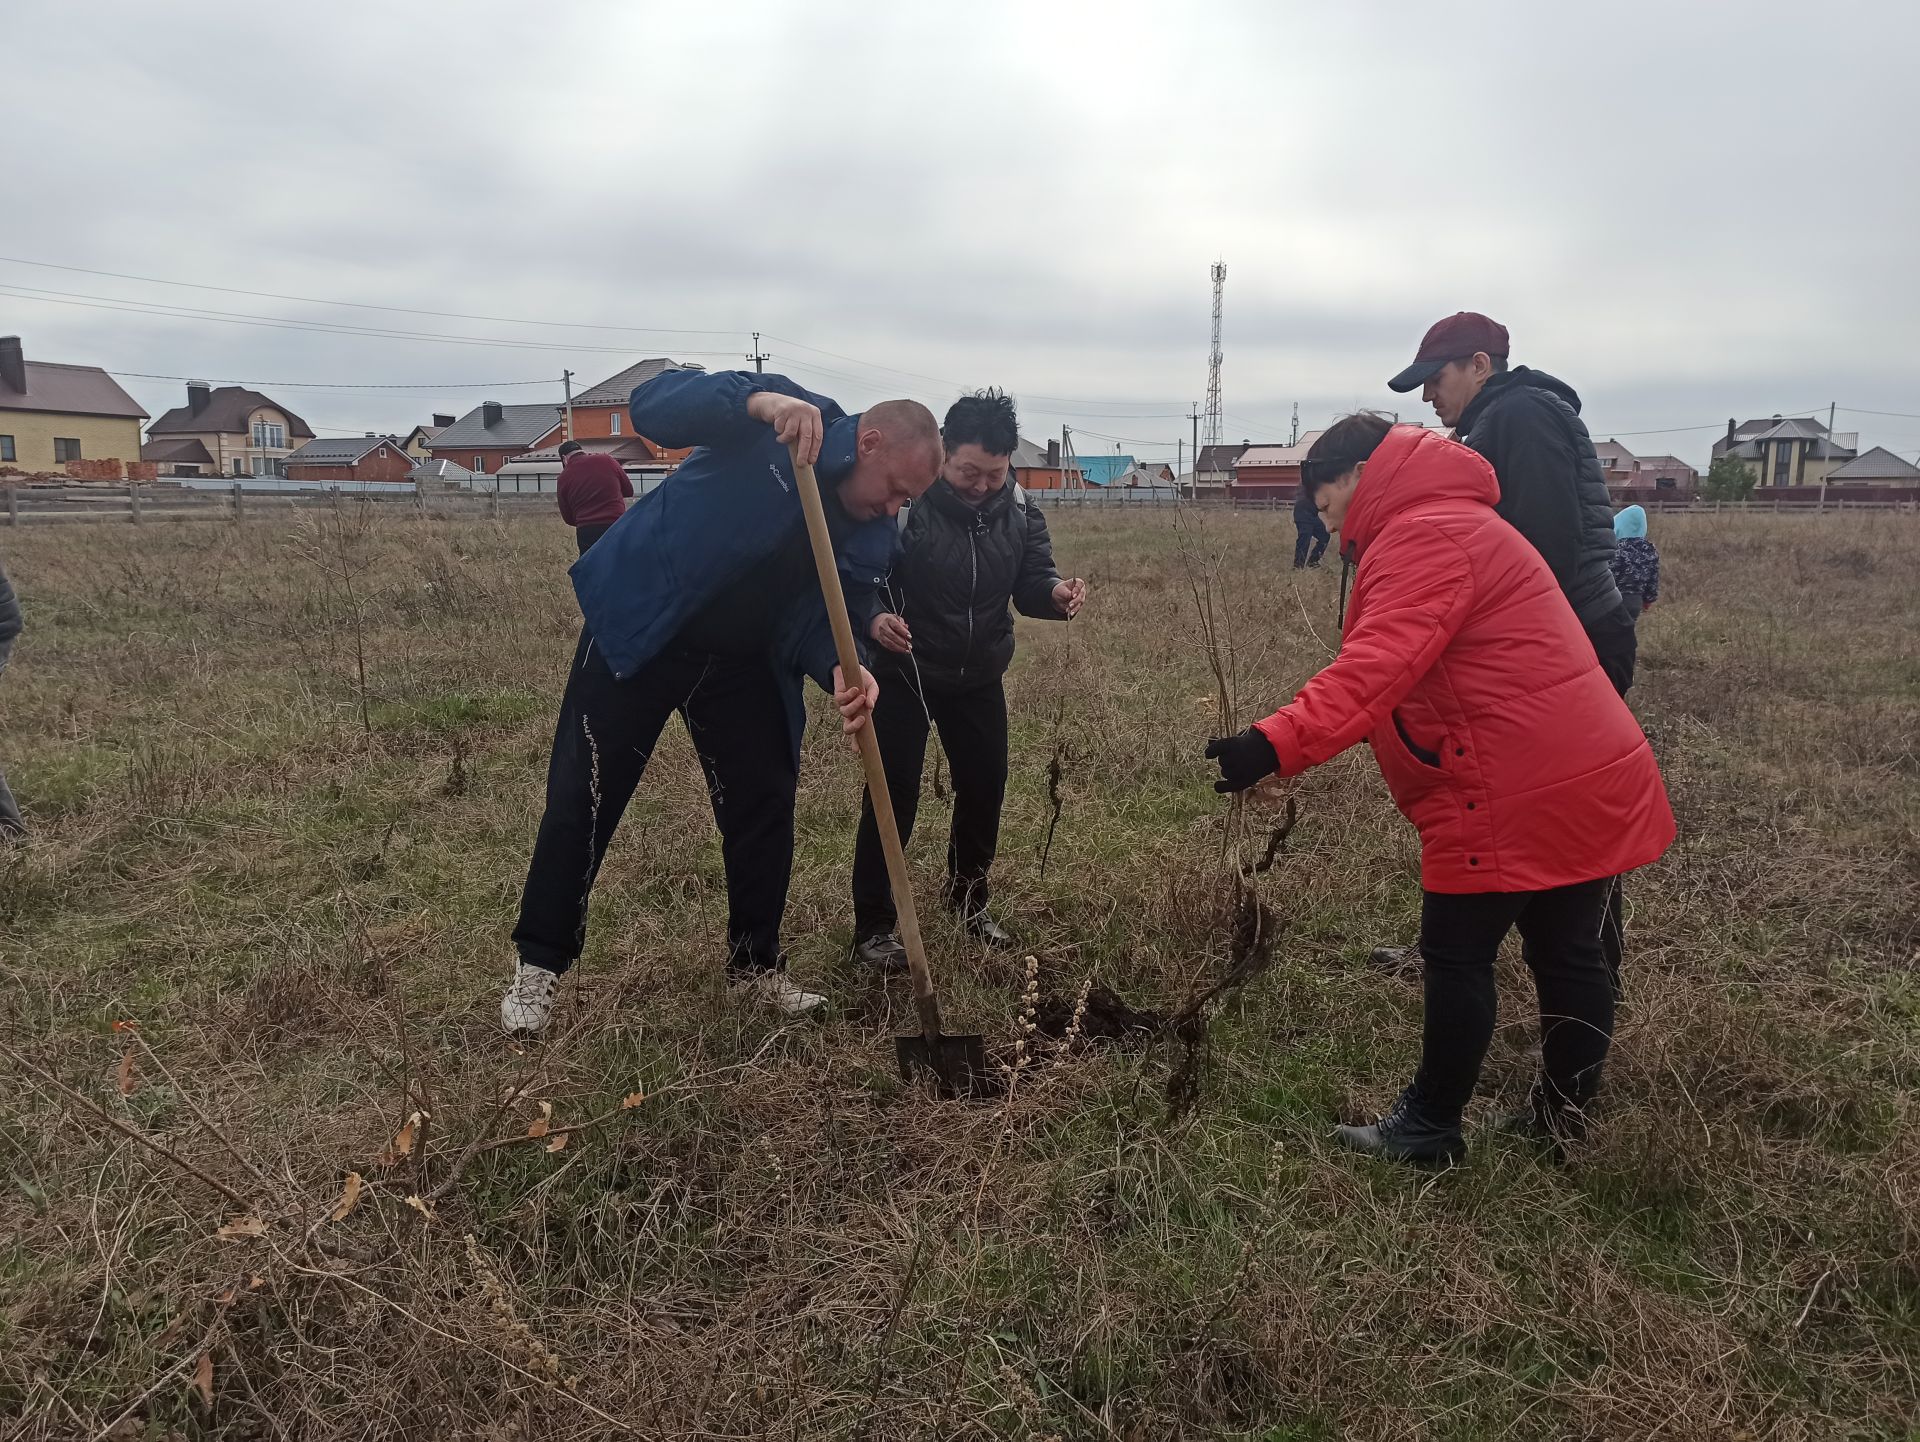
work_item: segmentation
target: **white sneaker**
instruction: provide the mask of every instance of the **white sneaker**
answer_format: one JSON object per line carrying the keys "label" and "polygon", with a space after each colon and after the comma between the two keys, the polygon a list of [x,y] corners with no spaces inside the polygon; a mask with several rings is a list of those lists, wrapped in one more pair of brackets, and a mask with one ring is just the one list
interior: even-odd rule
{"label": "white sneaker", "polygon": [[522,961],[517,963],[515,975],[501,1002],[501,1022],[507,1033],[537,1036],[546,1028],[550,1019],[558,976],[552,971]]}
{"label": "white sneaker", "polygon": [[802,1017],[825,1005],[829,999],[826,995],[806,991],[795,984],[785,971],[766,971],[748,978],[729,982],[730,989],[735,996],[767,1007],[788,1017]]}

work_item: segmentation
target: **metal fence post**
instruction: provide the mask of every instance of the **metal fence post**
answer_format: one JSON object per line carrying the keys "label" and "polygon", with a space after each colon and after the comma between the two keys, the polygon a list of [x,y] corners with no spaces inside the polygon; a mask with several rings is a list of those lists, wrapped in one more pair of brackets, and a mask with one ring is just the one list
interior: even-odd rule
{"label": "metal fence post", "polygon": [[14,485],[8,485],[6,489],[8,526],[16,527],[20,524],[19,517],[18,487]]}
{"label": "metal fence post", "polygon": [[128,494],[131,523],[137,526],[142,522],[139,488],[137,483],[129,483],[128,488]]}
{"label": "metal fence post", "polygon": [[235,521],[241,520],[244,515],[243,487],[236,482],[232,487],[232,508]]}

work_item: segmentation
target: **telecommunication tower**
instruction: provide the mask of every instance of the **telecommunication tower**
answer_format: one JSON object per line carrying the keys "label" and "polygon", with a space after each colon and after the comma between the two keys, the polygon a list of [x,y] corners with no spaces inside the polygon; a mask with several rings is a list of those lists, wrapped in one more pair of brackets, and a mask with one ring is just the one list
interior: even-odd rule
{"label": "telecommunication tower", "polygon": [[1226,273],[1224,262],[1216,262],[1211,268],[1213,292],[1211,342],[1204,445],[1220,445],[1222,436],[1221,376],[1222,356],[1221,340],[1224,280]]}

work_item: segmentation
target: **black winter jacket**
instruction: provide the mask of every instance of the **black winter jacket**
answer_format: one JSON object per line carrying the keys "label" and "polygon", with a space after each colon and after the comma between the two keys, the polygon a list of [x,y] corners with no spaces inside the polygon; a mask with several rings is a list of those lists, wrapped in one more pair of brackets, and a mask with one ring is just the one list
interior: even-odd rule
{"label": "black winter jacket", "polygon": [[1495,470],[1501,494],[1495,509],[1543,555],[1582,625],[1590,630],[1615,615],[1623,603],[1611,569],[1615,540],[1609,492],[1588,431],[1579,416],[1580,400],[1573,388],[1549,374],[1523,366],[1493,376],[1464,411],[1456,428],[1457,437],[1488,460]]}
{"label": "black winter jacket", "polygon": [[1016,499],[1016,486],[1010,482],[976,509],[963,502],[942,479],[908,510],[900,544],[880,594],[881,607],[904,616],[912,634],[913,652],[905,656],[875,645],[871,664],[880,676],[891,675],[945,691],[992,683],[1005,673],[1015,649],[1009,602],[1023,614],[1038,619],[1062,620],[1051,595],[1059,581],[1044,516],[1030,498]]}

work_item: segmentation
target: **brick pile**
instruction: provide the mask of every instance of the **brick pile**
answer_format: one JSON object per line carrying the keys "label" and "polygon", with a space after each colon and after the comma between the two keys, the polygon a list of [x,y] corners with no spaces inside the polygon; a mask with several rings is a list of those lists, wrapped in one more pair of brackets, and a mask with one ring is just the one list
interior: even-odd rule
{"label": "brick pile", "polygon": [[66,476],[70,479],[88,481],[117,481],[124,478],[123,463],[116,457],[96,460],[70,460],[65,463]]}

